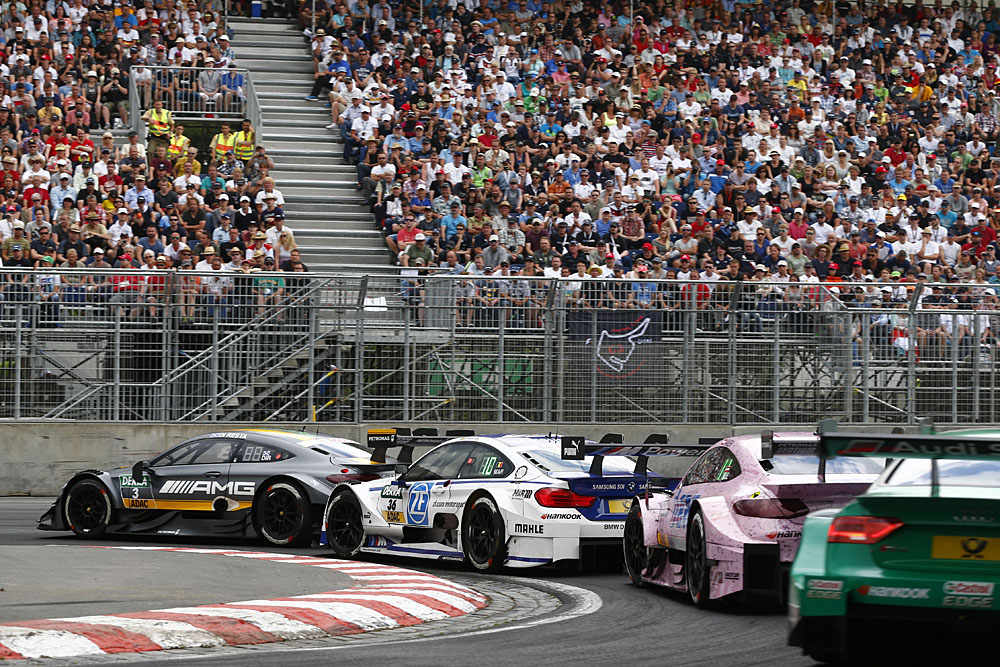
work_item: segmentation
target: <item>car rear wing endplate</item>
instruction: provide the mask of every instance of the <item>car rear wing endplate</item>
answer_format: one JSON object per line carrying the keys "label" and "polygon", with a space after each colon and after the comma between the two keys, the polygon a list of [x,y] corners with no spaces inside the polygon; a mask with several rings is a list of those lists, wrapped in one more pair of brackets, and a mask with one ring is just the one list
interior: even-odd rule
{"label": "car rear wing endplate", "polygon": [[642,444],[624,444],[624,435],[617,433],[609,433],[602,436],[599,443],[588,442],[584,436],[562,436],[561,441],[561,459],[566,460],[584,460],[586,456],[593,456],[590,471],[590,475],[603,476],[603,457],[608,456],[617,456],[636,457],[635,474],[646,476],[649,456],[699,456],[712,445],[708,444],[669,446],[669,435],[660,433],[650,434]]}
{"label": "car rear wing endplate", "polygon": [[392,448],[400,447],[400,452],[396,459],[398,463],[411,464],[413,459],[413,450],[418,446],[435,446],[453,438],[476,435],[474,431],[465,429],[447,430],[443,436],[439,435],[437,428],[417,428],[412,430],[405,427],[386,429],[370,429],[367,434],[367,445],[372,451],[372,463],[386,463],[387,451]]}

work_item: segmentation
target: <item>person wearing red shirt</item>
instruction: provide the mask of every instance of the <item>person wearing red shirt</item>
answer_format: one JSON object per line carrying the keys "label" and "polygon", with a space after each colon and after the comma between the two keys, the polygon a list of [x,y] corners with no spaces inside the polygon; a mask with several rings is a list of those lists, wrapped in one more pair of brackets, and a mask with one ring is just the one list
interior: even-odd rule
{"label": "person wearing red shirt", "polygon": [[[22,194],[24,203],[32,203],[33,206],[39,204],[47,206],[49,201],[49,194],[48,189],[41,184],[41,177],[35,176],[31,178],[31,184],[23,190]],[[34,196],[39,198],[37,203],[33,203]]]}
{"label": "person wearing red shirt", "polygon": [[55,154],[55,147],[58,145],[65,145],[68,149],[72,143],[66,135],[65,128],[60,125],[53,125],[51,134],[46,141],[45,153],[44,153],[47,158]]}
{"label": "person wearing red shirt", "polygon": [[2,167],[0,170],[0,183],[3,183],[7,176],[11,178],[15,187],[19,185],[20,181],[20,174],[16,167],[18,161],[12,156],[7,156],[3,158]]}
{"label": "person wearing red shirt", "polygon": [[84,128],[80,127],[77,131],[76,137],[71,144],[70,151],[70,156],[74,163],[84,162],[84,161],[93,163],[96,159],[95,146],[92,140],[90,140]]}
{"label": "person wearing red shirt", "polygon": [[891,147],[884,153],[891,159],[893,166],[897,166],[906,160],[907,153],[902,146],[902,140],[898,138],[893,138]]}

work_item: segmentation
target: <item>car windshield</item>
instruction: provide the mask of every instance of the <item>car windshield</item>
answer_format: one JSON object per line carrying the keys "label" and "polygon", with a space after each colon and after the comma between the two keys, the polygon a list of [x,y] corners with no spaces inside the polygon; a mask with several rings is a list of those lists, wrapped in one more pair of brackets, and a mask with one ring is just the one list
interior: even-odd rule
{"label": "car windshield", "polygon": [[[819,469],[819,456],[794,454],[776,456],[760,462],[763,469],[773,475],[802,475],[817,474]],[[880,459],[838,457],[826,461],[826,475],[845,474],[880,474],[884,467],[884,461]]]}
{"label": "car windshield", "polygon": [[[939,485],[974,487],[1000,487],[1000,461],[938,460],[938,471]],[[901,461],[885,483],[889,485],[931,485],[931,461],[926,459],[906,459]]]}
{"label": "car windshield", "polygon": [[[583,460],[563,460],[557,452],[539,449],[523,452],[523,455],[533,461],[538,467],[547,472],[589,472],[593,457],[587,457]],[[616,473],[632,474],[634,470],[634,463],[626,457],[605,457],[603,465],[603,471],[605,475]]]}

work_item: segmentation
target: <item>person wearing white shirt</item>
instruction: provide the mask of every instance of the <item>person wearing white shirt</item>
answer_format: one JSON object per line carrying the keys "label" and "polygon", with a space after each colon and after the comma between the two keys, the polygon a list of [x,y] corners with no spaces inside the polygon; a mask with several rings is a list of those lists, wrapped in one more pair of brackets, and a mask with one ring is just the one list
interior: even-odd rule
{"label": "person wearing white shirt", "polygon": [[949,232],[946,237],[945,241],[939,245],[941,256],[941,261],[949,266],[954,266],[957,262],[962,249],[962,246],[954,241],[954,236]]}
{"label": "person wearing white shirt", "polygon": [[812,225],[815,235],[815,242],[820,245],[825,245],[834,233],[834,228],[829,222],[824,219]]}

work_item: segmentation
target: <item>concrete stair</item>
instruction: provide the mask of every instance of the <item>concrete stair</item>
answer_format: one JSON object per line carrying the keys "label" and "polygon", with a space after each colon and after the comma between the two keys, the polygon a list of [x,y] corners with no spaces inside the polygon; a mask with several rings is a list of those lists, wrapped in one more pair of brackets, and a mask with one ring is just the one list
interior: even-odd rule
{"label": "concrete stair", "polygon": [[272,173],[285,200],[286,224],[292,230],[309,269],[349,275],[394,275],[399,270],[389,264],[384,242],[371,213],[357,188],[355,167],[341,160],[343,144],[337,131],[325,129],[332,121],[330,111],[322,103],[304,100],[314,81],[312,59],[304,36],[291,21],[267,19],[232,19],[231,24],[235,33],[233,46],[240,66],[250,69],[261,107],[264,127],[263,142],[276,165]]}

